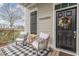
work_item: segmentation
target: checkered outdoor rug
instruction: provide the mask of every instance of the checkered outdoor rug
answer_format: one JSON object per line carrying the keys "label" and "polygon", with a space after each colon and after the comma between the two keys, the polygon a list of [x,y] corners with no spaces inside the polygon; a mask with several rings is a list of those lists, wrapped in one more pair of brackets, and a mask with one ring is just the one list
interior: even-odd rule
{"label": "checkered outdoor rug", "polygon": [[[2,53],[6,56],[37,56],[37,50],[33,48],[33,46],[29,44],[28,44],[25,46],[24,46],[20,43],[19,42],[17,46],[14,42],[13,44],[7,45],[6,47],[2,47],[1,49]],[[46,56],[50,50],[50,48],[46,48],[48,49],[43,49],[38,51],[38,56]]]}

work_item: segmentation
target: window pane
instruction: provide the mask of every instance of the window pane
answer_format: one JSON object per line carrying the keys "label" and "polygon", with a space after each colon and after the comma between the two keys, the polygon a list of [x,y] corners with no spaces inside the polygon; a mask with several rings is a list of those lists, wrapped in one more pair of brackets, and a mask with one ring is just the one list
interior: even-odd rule
{"label": "window pane", "polygon": [[60,9],[60,4],[56,5],[55,6],[55,10]]}
{"label": "window pane", "polygon": [[78,3],[69,3],[69,6],[76,5]]}
{"label": "window pane", "polygon": [[68,5],[68,3],[62,3],[62,8],[69,6]]}

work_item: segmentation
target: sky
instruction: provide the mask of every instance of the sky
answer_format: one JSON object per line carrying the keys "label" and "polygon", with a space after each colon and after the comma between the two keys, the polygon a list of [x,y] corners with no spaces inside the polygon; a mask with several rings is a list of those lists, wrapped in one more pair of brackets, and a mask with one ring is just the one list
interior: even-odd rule
{"label": "sky", "polygon": [[[10,5],[10,7],[13,11],[13,9],[17,9],[17,12],[14,14],[22,16],[23,14],[23,12],[20,7],[19,8],[17,3],[9,3]],[[14,25],[24,25],[24,21],[21,19],[16,21],[15,21]],[[3,20],[0,16],[0,24],[9,24],[9,22],[5,20]],[[0,9],[1,12],[5,12],[5,11],[1,9],[2,7],[3,9],[3,5],[6,3],[2,4],[4,3],[0,3]],[[4,14],[8,15],[6,13]]]}

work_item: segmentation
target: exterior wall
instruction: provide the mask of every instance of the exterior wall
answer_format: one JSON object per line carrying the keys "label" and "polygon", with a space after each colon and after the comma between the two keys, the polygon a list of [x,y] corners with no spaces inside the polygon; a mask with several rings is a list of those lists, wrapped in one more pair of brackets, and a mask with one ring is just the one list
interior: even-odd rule
{"label": "exterior wall", "polygon": [[[25,13],[24,11],[25,17],[24,15],[25,21],[25,31],[29,33],[30,35],[30,13],[35,10],[36,10],[36,6],[32,6],[30,7],[26,8],[28,7],[24,7],[24,9]],[[38,27],[38,26],[37,25],[37,27]]]}
{"label": "exterior wall", "polygon": [[39,20],[39,24],[38,22],[39,28],[38,27],[39,31],[37,32],[42,32],[49,33],[51,30],[51,26],[52,22],[51,17],[52,9],[51,8],[51,4],[39,4],[38,7],[38,13],[39,17],[38,15]]}
{"label": "exterior wall", "polygon": [[[27,15],[29,16],[27,18],[28,18],[28,22],[26,22],[27,23],[27,28],[30,34],[30,21],[32,20],[30,19],[30,14],[31,12],[36,11],[39,9],[36,7],[37,5],[34,4],[33,6],[27,8],[28,9],[28,12]],[[38,15],[37,15],[37,28],[38,28]],[[38,33],[38,30],[37,30],[37,33]],[[39,14],[37,13],[37,14]]]}
{"label": "exterior wall", "polygon": [[52,11],[52,4],[50,3],[46,3],[42,4],[38,4],[38,20],[39,18],[38,23],[38,33],[43,32],[49,34],[50,34],[49,45],[49,46],[52,45],[52,20],[51,16],[53,12]]}
{"label": "exterior wall", "polygon": [[[26,9],[26,13],[27,11],[26,16],[26,22],[25,20],[26,24],[26,31],[30,32],[30,15],[29,17],[30,13],[31,12],[35,10],[37,10],[38,14],[37,12],[38,15],[37,16],[37,33],[40,34],[38,33],[42,32],[50,34],[49,46],[53,47],[51,48],[56,48],[57,49],[55,46],[56,46],[56,42],[55,44],[56,38],[56,23],[55,19],[56,21],[55,17],[57,17],[55,15],[54,4],[48,3],[41,4],[43,3],[39,4],[38,4],[34,6],[29,7],[31,8]],[[71,52],[60,49],[59,48],[58,50],[69,53],[69,54],[78,55],[79,55],[79,42],[78,44],[79,40],[79,35],[78,37],[79,29],[79,25],[78,27],[79,23],[78,22],[79,22],[78,18],[79,19],[78,15],[79,15],[78,9],[79,11],[79,5],[78,3],[77,8],[77,53],[74,54]]]}
{"label": "exterior wall", "polygon": [[[43,3],[45,4],[41,3],[37,3],[39,4],[32,6],[28,8],[30,12],[29,13],[33,12],[33,11],[37,11],[37,34],[41,33],[39,32],[43,32],[49,34],[50,34],[49,45],[49,46],[52,45],[52,4],[50,3]],[[30,21],[28,20],[25,20],[29,22],[26,22],[27,24],[28,31],[30,32],[30,23],[29,25]],[[26,16],[28,17],[30,16]],[[29,19],[30,19],[31,18],[29,18]],[[27,13],[27,14],[28,14],[28,13]]]}

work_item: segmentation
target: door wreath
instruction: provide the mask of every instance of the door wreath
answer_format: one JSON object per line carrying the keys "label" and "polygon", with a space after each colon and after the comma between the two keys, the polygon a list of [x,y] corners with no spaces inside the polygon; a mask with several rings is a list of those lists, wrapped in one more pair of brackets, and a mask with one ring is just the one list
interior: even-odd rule
{"label": "door wreath", "polygon": [[67,29],[71,28],[71,19],[73,19],[69,16],[65,16],[67,17],[63,17],[59,18],[58,25],[60,27],[65,28],[63,29]]}

